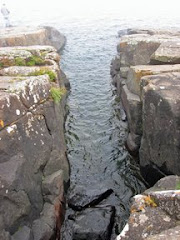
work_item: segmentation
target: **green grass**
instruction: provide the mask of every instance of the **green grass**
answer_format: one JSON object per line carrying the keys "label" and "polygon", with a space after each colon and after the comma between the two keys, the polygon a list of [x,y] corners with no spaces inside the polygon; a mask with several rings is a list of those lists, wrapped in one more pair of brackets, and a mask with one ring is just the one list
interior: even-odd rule
{"label": "green grass", "polygon": [[1,61],[0,64],[0,68],[3,68],[4,65]]}
{"label": "green grass", "polygon": [[55,103],[59,103],[63,95],[66,93],[66,89],[64,88],[60,88],[52,87],[50,90],[51,96]]}
{"label": "green grass", "polygon": [[18,66],[26,66],[26,62],[25,59],[24,59],[20,57],[16,57],[15,60],[15,64]]}
{"label": "green grass", "polygon": [[44,60],[40,57],[35,55],[33,55],[27,59],[26,64],[28,66],[43,65],[44,64]]}
{"label": "green grass", "polygon": [[55,72],[52,71],[48,69],[41,69],[39,70],[38,70],[29,74],[29,76],[37,76],[47,74],[49,76],[50,80],[50,82],[55,82],[56,78],[56,76]]}
{"label": "green grass", "polygon": [[25,59],[20,57],[16,57],[15,60],[15,64],[18,66],[30,66],[43,65],[44,63],[44,61],[41,57],[34,55],[30,56],[29,58]]}
{"label": "green grass", "polygon": [[176,190],[180,190],[180,180],[178,183],[177,181],[175,188]]}

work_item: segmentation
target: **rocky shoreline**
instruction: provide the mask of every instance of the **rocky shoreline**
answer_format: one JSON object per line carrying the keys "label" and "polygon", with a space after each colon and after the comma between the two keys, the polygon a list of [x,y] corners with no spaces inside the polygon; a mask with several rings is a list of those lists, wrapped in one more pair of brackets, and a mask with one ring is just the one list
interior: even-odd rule
{"label": "rocky shoreline", "polygon": [[[58,50],[63,47],[60,40],[58,45],[49,41],[47,37],[47,28],[38,28],[27,32],[21,29],[15,29],[9,28],[0,39],[0,60],[0,166],[0,240],[21,240],[59,239],[61,225],[64,218],[65,207],[64,188],[69,184],[69,164],[66,155],[66,146],[64,136],[65,105],[67,92],[69,85],[64,73],[60,70],[59,63],[60,57],[55,48],[51,46],[43,46],[48,44],[55,45]],[[16,47],[6,47],[10,45]],[[16,37],[13,36],[17,32]]]}
{"label": "rocky shoreline", "polygon": [[[130,29],[124,32],[120,32],[119,35],[124,34],[121,38],[117,48],[118,53],[111,65],[111,74],[113,78],[113,82],[117,87],[117,92],[120,98],[125,111],[129,127],[129,132],[126,144],[127,148],[131,155],[139,159],[142,174],[145,180],[152,185],[156,183],[155,189],[151,189],[142,195],[135,196],[132,206],[130,218],[124,229],[117,239],[132,239],[136,240],[145,239],[179,239],[180,231],[178,220],[179,204],[179,178],[174,175],[180,175],[180,167],[179,163],[180,155],[180,123],[180,64],[180,47],[180,33],[172,31]],[[171,174],[175,176],[164,177]],[[162,178],[158,183],[155,182]]]}

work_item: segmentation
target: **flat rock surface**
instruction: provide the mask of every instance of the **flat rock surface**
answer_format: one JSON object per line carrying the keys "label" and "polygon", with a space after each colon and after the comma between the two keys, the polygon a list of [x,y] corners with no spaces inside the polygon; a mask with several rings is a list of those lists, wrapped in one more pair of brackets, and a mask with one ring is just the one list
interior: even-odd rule
{"label": "flat rock surface", "polygon": [[174,42],[169,41],[169,42],[162,43],[159,47],[151,57],[151,63],[158,64],[179,64],[180,62],[180,40],[176,42],[172,41]]}
{"label": "flat rock surface", "polygon": [[127,80],[127,86],[128,88],[131,92],[140,96],[141,95],[140,86],[141,82],[141,78],[144,76],[162,74],[160,73],[176,72],[180,72],[180,64],[176,64],[174,65],[145,65],[131,66],[128,73]]}
{"label": "flat rock surface", "polygon": [[38,26],[39,27],[24,26],[26,27],[18,27],[4,28],[0,29],[0,45],[1,47],[14,46],[21,46],[42,45],[51,45],[55,47],[58,51],[62,50],[65,44],[66,40],[66,39],[63,34],[62,34],[55,29],[56,28],[46,26],[42,27]]}

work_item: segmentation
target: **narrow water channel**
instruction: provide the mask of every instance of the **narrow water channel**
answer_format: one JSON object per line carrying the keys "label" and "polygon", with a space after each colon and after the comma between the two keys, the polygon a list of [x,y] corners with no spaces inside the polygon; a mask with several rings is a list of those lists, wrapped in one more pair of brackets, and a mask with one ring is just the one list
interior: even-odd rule
{"label": "narrow water channel", "polygon": [[[67,44],[63,53],[61,63],[62,68],[66,72],[71,84],[71,91],[69,96],[67,105],[69,112],[65,125],[68,156],[71,168],[70,185],[69,194],[78,187],[83,187],[88,191],[95,188],[100,189],[104,187],[115,191],[102,203],[115,206],[116,210],[116,219],[115,228],[120,230],[127,219],[129,212],[129,203],[132,196],[142,191],[144,186],[139,177],[136,168],[133,163],[129,161],[129,157],[125,148],[124,143],[127,133],[127,122],[122,122],[120,114],[120,105],[116,96],[114,88],[111,83],[110,70],[110,66],[111,60],[116,54],[117,35],[116,26],[112,27],[104,25],[100,21],[93,25],[89,22],[75,24],[66,32],[67,40]],[[114,233],[112,239],[116,238]]]}

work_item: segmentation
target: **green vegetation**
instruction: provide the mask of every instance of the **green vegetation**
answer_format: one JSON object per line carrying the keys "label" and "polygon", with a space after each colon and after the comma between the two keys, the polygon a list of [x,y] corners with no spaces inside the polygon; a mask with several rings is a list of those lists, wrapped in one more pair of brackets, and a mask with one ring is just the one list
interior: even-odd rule
{"label": "green vegetation", "polygon": [[37,76],[47,74],[49,76],[50,80],[50,82],[55,82],[56,76],[55,72],[51,71],[53,70],[45,69],[41,69],[39,70],[38,70],[29,74],[29,76]]}
{"label": "green vegetation", "polygon": [[32,55],[32,56],[26,59],[20,57],[16,57],[15,60],[15,64],[18,66],[29,66],[42,65],[44,64],[44,60],[40,57],[35,55]]}
{"label": "green vegetation", "polygon": [[0,68],[3,68],[4,65],[1,61],[0,64]]}
{"label": "green vegetation", "polygon": [[180,190],[180,182],[179,180],[176,184],[175,189],[176,190]]}
{"label": "green vegetation", "polygon": [[25,59],[24,59],[20,57],[16,57],[15,60],[15,64],[18,66],[26,66],[26,62]]}
{"label": "green vegetation", "polygon": [[63,88],[52,87],[50,90],[51,96],[55,103],[59,103],[62,97],[66,92],[66,90],[67,89]]}
{"label": "green vegetation", "polygon": [[44,60],[40,57],[35,55],[33,55],[27,59],[26,64],[27,66],[42,65],[44,64]]}

